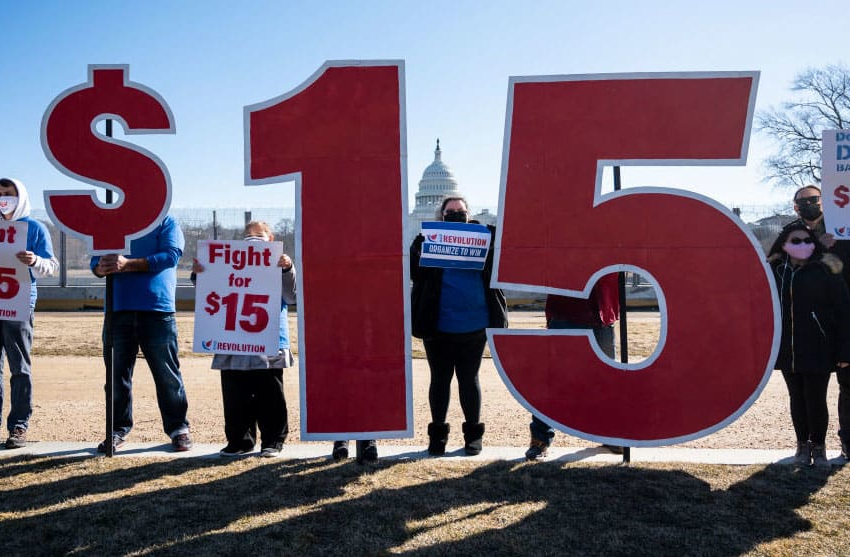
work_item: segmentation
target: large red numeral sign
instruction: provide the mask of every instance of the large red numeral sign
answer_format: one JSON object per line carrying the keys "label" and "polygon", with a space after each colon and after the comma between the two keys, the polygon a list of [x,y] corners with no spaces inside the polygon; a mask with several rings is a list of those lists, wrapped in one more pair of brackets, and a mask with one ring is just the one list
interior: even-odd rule
{"label": "large red numeral sign", "polygon": [[403,216],[407,212],[404,143],[403,63],[327,63],[302,86],[278,98],[245,108],[246,136],[246,183],[257,184],[292,179],[296,180],[297,241],[301,383],[302,435],[305,439],[399,437],[412,435],[412,406],[409,355],[409,327],[405,315],[409,291]]}
{"label": "large red numeral sign", "polygon": [[593,439],[637,446],[657,445],[695,438],[726,425],[752,404],[766,381],[776,352],[776,298],[762,254],[752,238],[729,212],[707,199],[686,192],[655,188],[638,188],[601,196],[599,182],[603,164],[744,164],[758,74],[757,73],[514,78],[510,85],[502,179],[502,222],[496,244],[498,261],[494,282],[500,286],[586,297],[596,279],[607,272],[636,267],[651,273],[661,288],[666,311],[659,351],[643,365],[627,366],[605,363],[592,351],[588,336],[572,332],[490,331],[491,345],[500,372],[516,396],[530,410],[569,432]]}
{"label": "large red numeral sign", "polygon": [[44,191],[45,205],[54,223],[70,234],[84,239],[94,254],[128,253],[130,241],[145,234],[157,226],[165,216],[170,205],[171,191],[170,179],[164,164],[154,155],[136,146],[95,134],[95,123],[108,118],[122,122],[128,134],[149,133],[174,133],[173,117],[168,106],[156,92],[128,80],[129,66],[93,66],[89,67],[89,82],[64,91],[49,106],[43,118],[41,133],[42,147],[48,159],[62,172],[71,177],[96,186],[113,189],[119,194],[115,205],[100,204],[93,190]]}

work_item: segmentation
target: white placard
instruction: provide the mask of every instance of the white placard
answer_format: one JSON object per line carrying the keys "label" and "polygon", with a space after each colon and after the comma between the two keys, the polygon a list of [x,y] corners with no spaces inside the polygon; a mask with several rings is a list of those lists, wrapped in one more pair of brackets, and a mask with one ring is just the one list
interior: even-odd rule
{"label": "white placard", "polygon": [[822,201],[824,216],[825,232],[832,234],[837,240],[845,240],[850,239],[850,130],[825,130],[822,136]]}
{"label": "white placard", "polygon": [[281,270],[277,264],[283,252],[282,242],[202,240],[198,242],[198,261],[204,268],[197,276],[195,306],[195,325],[193,351],[203,353],[265,355],[277,355],[279,348],[279,322],[281,298]]}
{"label": "white placard", "polygon": [[28,225],[26,222],[0,220],[0,320],[20,321],[29,320],[32,281],[29,268],[18,260],[15,254],[26,249]]}

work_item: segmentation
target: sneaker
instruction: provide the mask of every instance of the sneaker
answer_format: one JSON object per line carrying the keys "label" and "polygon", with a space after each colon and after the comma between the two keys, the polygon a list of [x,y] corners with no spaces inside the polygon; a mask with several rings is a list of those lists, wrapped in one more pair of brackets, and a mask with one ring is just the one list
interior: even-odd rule
{"label": "sneaker", "polygon": [[[117,434],[113,434],[113,450],[116,451],[127,442],[122,436]],[[97,445],[97,452],[102,453],[106,453],[106,439]]]}
{"label": "sneaker", "polygon": [[283,444],[281,441],[271,446],[263,447],[261,451],[259,456],[267,458],[272,458],[280,456],[282,452]]}
{"label": "sneaker", "polygon": [[253,447],[249,449],[244,447],[234,446],[228,445],[219,451],[219,455],[223,457],[234,457],[245,454],[253,450]]}
{"label": "sneaker", "polygon": [[812,466],[820,468],[827,468],[831,466],[826,454],[826,450],[824,445],[812,445],[811,450],[812,462]]}
{"label": "sneaker", "polygon": [[375,440],[366,440],[362,441],[357,441],[360,455],[359,456],[358,462],[362,463],[365,462],[372,463],[378,461],[378,452],[376,442]]}
{"label": "sneaker", "polygon": [[809,466],[811,463],[811,449],[809,443],[798,443],[796,451],[793,460],[793,464],[797,466]]}
{"label": "sneaker", "polygon": [[172,438],[172,447],[174,452],[184,452],[189,450],[193,447],[193,443],[188,433],[182,433],[177,435]]}
{"label": "sneaker", "polygon": [[332,458],[337,461],[347,459],[349,455],[348,446],[348,441],[335,441],[333,445]]}
{"label": "sneaker", "polygon": [[5,443],[5,449],[13,449],[25,447],[27,442],[26,439],[26,429],[20,426],[15,426]]}
{"label": "sneaker", "polygon": [[548,455],[548,444],[537,439],[532,439],[529,449],[525,453],[526,460],[531,461],[543,460]]}

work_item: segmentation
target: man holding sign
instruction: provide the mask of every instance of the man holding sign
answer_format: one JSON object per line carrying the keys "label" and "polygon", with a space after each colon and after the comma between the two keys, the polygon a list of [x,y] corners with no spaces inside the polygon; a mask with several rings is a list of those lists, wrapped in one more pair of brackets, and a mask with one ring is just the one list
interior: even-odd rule
{"label": "man holding sign", "polygon": [[[798,189],[793,196],[794,210],[801,218],[796,222],[801,222],[817,236],[825,251],[837,256],[843,264],[842,275],[850,287],[850,240],[836,238],[826,227],[821,188],[814,185],[808,185]],[[839,387],[838,411],[839,423],[839,435],[841,442],[841,454],[845,461],[850,460],[850,369],[843,368],[835,370]],[[837,203],[841,200],[834,200],[833,203]]]}
{"label": "man holding sign", "polygon": [[26,435],[32,410],[31,351],[33,334],[34,312],[37,295],[35,276],[52,276],[60,266],[54,255],[51,239],[46,227],[41,223],[31,218],[28,194],[23,184],[17,180],[2,178],[0,182],[0,212],[4,225],[0,230],[0,242],[14,245],[17,228],[5,224],[10,220],[24,225],[26,237],[25,249],[14,253],[18,262],[29,267],[29,276],[22,276],[4,262],[0,269],[1,299],[14,298],[23,285],[27,285],[29,302],[24,311],[13,310],[0,312],[0,335],[2,342],[0,349],[0,413],[3,401],[2,356],[4,352],[9,362],[11,395],[11,407],[7,422],[9,435],[4,448],[11,449],[26,446]]}
{"label": "man holding sign", "polygon": [[[132,379],[137,353],[141,349],[153,375],[164,431],[171,438],[173,450],[180,452],[189,450],[192,446],[186,416],[188,403],[179,367],[176,317],[176,266],[183,252],[184,238],[177,222],[168,215],[154,230],[132,241],[129,255],[110,254],[92,257],[90,265],[95,276],[114,275],[113,356],[113,372],[116,378],[115,382],[113,447],[117,449],[124,443],[133,426],[132,403]],[[106,442],[98,446],[98,452],[106,452]]]}

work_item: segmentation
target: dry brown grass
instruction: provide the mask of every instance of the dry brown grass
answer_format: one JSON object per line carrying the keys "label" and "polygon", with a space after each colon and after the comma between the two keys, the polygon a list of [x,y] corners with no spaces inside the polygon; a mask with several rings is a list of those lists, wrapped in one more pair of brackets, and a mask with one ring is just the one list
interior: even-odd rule
{"label": "dry brown grass", "polygon": [[[0,557],[20,555],[189,554],[379,555],[403,553],[430,555],[646,555],[850,555],[850,469],[802,470],[783,465],[734,467],[681,464],[614,466],[588,464],[439,461],[382,461],[371,467],[325,460],[205,459],[159,460],[155,459],[51,458],[6,455],[0,461]],[[102,363],[99,356],[100,314],[38,314],[35,356],[36,408],[30,431],[32,440],[99,440],[102,436]],[[734,424],[687,446],[790,448],[793,443],[784,385],[775,377],[755,405]],[[219,442],[223,438],[218,375],[208,369],[210,357],[190,355],[191,315],[179,315],[183,362],[194,438],[201,442]],[[481,375],[487,444],[520,446],[528,442],[528,413],[510,397],[489,360],[485,360]],[[163,440],[150,377],[142,361],[136,375],[136,424],[132,441]],[[425,445],[427,365],[420,359],[414,359],[415,438],[380,442]],[[652,315],[629,319],[635,346],[647,353],[654,345]],[[298,439],[297,373],[286,373],[286,385],[294,441]],[[540,314],[514,314],[513,326],[543,327]],[[555,443],[582,447],[591,443],[559,434]],[[449,417],[457,430],[462,418],[454,399]],[[459,436],[453,431],[450,446],[459,445]],[[833,429],[829,448],[836,448]]]}
{"label": "dry brown grass", "polygon": [[193,555],[283,554],[288,555],[379,555],[407,553],[429,555],[646,555],[843,555],[850,551],[850,469],[798,470],[784,465],[742,467],[691,465],[602,466],[585,464],[430,461],[385,461],[370,467],[324,460],[272,461],[254,458],[224,462],[214,459],[52,459],[21,457],[0,460],[0,555],[188,554]]}

